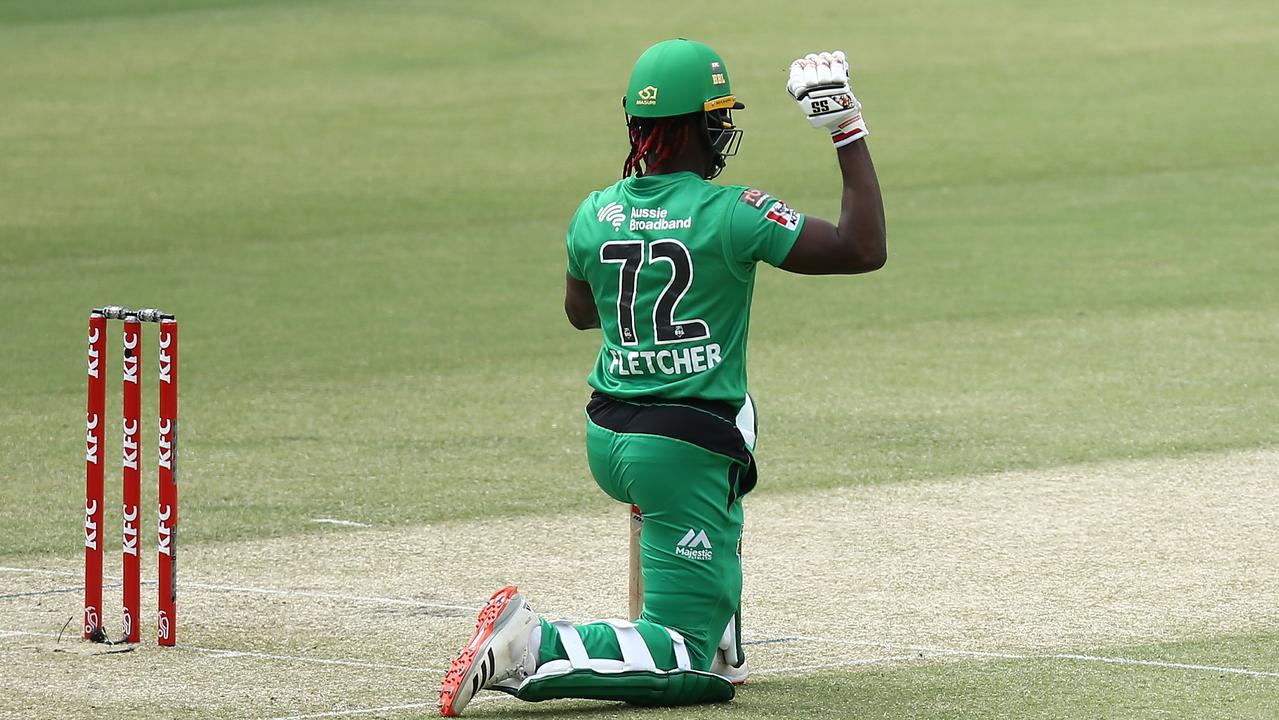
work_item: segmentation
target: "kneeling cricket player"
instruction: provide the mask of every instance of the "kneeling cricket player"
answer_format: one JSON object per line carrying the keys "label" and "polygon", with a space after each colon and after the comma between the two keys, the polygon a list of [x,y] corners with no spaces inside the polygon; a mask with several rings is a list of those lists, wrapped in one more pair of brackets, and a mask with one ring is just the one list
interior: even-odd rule
{"label": "kneeling cricket player", "polygon": [[528,701],[568,698],[615,700],[641,705],[672,706],[728,701],[747,674],[740,632],[742,497],[755,486],[756,409],[747,391],[746,346],[756,267],[761,262],[798,274],[853,274],[877,270],[887,261],[883,207],[860,106],[849,85],[847,62],[842,52],[811,54],[792,62],[787,89],[813,126],[830,133],[842,175],[842,207],[838,224],[803,215],[763,190],[711,183],[737,149],[743,132],[733,124],[733,111],[744,107],[732,93],[728,69],[721,57],[705,44],[678,38],[653,45],[636,61],[624,102],[631,147],[619,182],[586,197],[571,220],[567,235],[566,315],[576,329],[601,328],[602,346],[588,381],[595,391],[586,409],[588,462],[596,482],[609,496],[642,509],[643,614],[635,621],[607,620],[580,625],[546,620],[532,609],[512,585],[496,592],[479,614],[474,634],[444,677],[439,703],[442,716],[458,716],[481,689],[498,690]]}

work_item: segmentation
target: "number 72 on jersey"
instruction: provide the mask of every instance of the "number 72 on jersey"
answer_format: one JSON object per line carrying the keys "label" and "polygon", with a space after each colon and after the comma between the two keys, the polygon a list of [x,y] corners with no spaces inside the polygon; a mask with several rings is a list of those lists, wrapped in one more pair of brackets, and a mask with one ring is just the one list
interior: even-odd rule
{"label": "number 72 on jersey", "polygon": [[639,288],[643,267],[661,263],[670,264],[671,277],[653,304],[651,314],[654,343],[658,345],[686,342],[709,338],[711,333],[707,323],[700,319],[676,320],[675,316],[678,304],[692,286],[694,274],[691,254],[683,243],[674,239],[661,239],[647,243],[647,263],[645,259],[646,242],[642,240],[623,240],[606,242],[600,249],[600,258],[603,263],[618,264],[619,286],[617,301],[617,322],[621,346],[633,346],[641,344],[637,334],[636,304]]}

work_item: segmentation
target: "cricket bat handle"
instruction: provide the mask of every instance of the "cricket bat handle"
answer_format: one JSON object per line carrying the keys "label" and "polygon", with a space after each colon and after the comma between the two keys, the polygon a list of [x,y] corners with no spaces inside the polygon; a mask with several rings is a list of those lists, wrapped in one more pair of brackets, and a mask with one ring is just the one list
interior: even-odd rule
{"label": "cricket bat handle", "polygon": [[629,509],[629,571],[628,596],[629,618],[633,621],[640,617],[643,607],[643,600],[644,584],[642,571],[641,536],[643,525],[643,516],[639,507],[632,504]]}

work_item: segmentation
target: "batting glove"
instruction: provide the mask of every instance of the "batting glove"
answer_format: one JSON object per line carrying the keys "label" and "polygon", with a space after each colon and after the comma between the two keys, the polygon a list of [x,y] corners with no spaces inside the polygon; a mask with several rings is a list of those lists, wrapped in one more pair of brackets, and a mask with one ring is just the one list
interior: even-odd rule
{"label": "batting glove", "polygon": [[837,149],[869,135],[861,112],[861,105],[853,94],[849,83],[847,59],[842,50],[808,55],[791,63],[787,89],[814,127],[828,130]]}

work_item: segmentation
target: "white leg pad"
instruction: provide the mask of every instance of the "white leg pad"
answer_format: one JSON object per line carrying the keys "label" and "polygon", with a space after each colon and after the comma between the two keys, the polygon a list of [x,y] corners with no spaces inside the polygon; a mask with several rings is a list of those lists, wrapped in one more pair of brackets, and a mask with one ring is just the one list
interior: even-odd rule
{"label": "white leg pad", "polygon": [[672,644],[676,667],[668,670],[657,668],[651,652],[635,624],[620,620],[604,620],[616,635],[622,660],[588,657],[581,636],[575,627],[565,621],[554,623],[568,659],[553,660],[537,667],[536,673],[523,678],[521,682],[502,683],[494,688],[532,702],[560,698],[575,698],[617,700],[648,706],[668,706],[727,701],[734,696],[734,687],[726,678],[715,673],[692,670],[685,638],[676,631],[666,628]]}
{"label": "white leg pad", "polygon": [[739,665],[741,661],[738,652],[738,647],[736,641],[737,634],[736,621],[736,616],[733,616],[726,627],[719,643],[718,648],[723,654],[725,661],[729,664],[734,666]]}
{"label": "white leg pad", "polygon": [[626,621],[613,619],[604,621],[612,627],[616,634],[623,659],[623,672],[642,671],[647,672],[656,671],[657,668],[650,651],[634,623]]}
{"label": "white leg pad", "polygon": [[557,630],[561,641],[573,669],[591,669],[591,660],[587,654],[584,644],[575,627],[569,621],[557,621],[552,624]]}
{"label": "white leg pad", "polygon": [[686,644],[685,639],[681,634],[674,630],[667,628],[668,633],[672,639],[673,649],[677,664],[677,669],[685,671],[691,669],[691,663]]}

